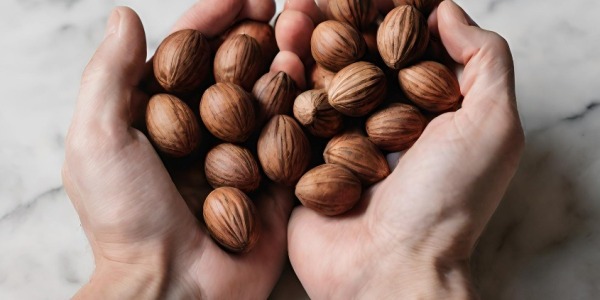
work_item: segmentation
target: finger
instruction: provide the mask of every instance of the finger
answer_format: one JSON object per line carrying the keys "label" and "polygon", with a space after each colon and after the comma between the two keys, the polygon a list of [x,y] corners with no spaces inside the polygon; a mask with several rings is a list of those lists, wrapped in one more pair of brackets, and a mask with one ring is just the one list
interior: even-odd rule
{"label": "finger", "polygon": [[105,39],[97,50],[84,72],[73,122],[80,127],[91,124],[107,126],[125,127],[131,124],[145,102],[146,97],[136,89],[144,73],[146,54],[146,45],[145,34],[140,19],[134,11],[126,7],[118,7],[113,10],[107,25]]}
{"label": "finger", "polygon": [[292,10],[287,10],[282,12],[277,22],[275,30],[278,46],[281,51],[289,51],[294,53],[305,63],[311,59],[310,42],[315,25],[310,16],[303,12]]}
{"label": "finger", "polygon": [[284,11],[291,10],[295,11],[300,12],[310,17],[314,24],[318,24],[326,19],[324,11],[322,7],[318,6],[317,2],[313,0],[288,0],[284,7]]}
{"label": "finger", "polygon": [[437,22],[441,40],[448,53],[456,62],[465,66],[463,73],[460,79],[461,93],[466,96],[473,92],[473,88],[478,88],[478,97],[466,97],[463,107],[484,103],[489,106],[489,99],[496,99],[495,103],[509,103],[515,101],[514,88],[514,78],[512,57],[507,42],[498,34],[478,28],[460,7],[452,1],[446,0],[439,5],[437,12]]}
{"label": "finger", "polygon": [[305,69],[304,65],[299,57],[295,53],[288,51],[280,51],[274,59],[270,69],[270,71],[282,71],[289,75],[293,79],[297,86],[300,90],[304,90],[306,87]]}
{"label": "finger", "polygon": [[176,23],[172,30],[172,32],[184,29],[196,29],[211,38],[223,32],[237,21],[245,19],[250,19],[258,21],[267,22],[272,18],[275,12],[275,4],[273,0],[201,0],[192,6]]}

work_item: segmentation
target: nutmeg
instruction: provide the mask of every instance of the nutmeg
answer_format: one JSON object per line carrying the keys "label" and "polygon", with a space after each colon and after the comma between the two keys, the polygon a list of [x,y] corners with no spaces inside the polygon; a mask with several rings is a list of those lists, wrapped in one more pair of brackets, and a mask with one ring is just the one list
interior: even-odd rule
{"label": "nutmeg", "polygon": [[393,0],[394,5],[397,6],[407,5],[411,5],[418,9],[419,10],[426,16],[443,0]]}
{"label": "nutmeg", "polygon": [[250,20],[245,20],[235,25],[223,35],[223,39],[226,40],[236,35],[245,34],[255,39],[258,43],[261,49],[262,55],[265,60],[270,61],[272,60],[279,50],[277,44],[275,37],[275,32],[273,27],[267,23]]}
{"label": "nutmeg", "polygon": [[398,103],[393,103],[388,107],[376,112],[368,118],[366,125],[366,129],[369,139],[382,150],[394,152],[404,150],[410,147],[418,138],[424,130],[426,123],[424,117],[417,108],[411,105]]}
{"label": "nutmeg", "polygon": [[343,116],[329,104],[327,94],[325,90],[308,90],[297,97],[294,103],[293,109],[293,113],[296,119],[304,126],[308,129],[310,133],[318,137],[331,137],[341,130],[343,123]]}
{"label": "nutmeg", "polygon": [[303,205],[321,214],[328,216],[335,216],[346,212],[352,208],[360,200],[362,188],[360,180],[349,170],[341,165],[329,164],[323,164],[310,170],[301,177],[295,188],[295,195]]}
{"label": "nutmeg", "polygon": [[192,110],[182,101],[174,96],[166,94],[157,94],[150,99],[146,110],[146,121],[149,137],[158,150],[168,155],[175,157],[182,157],[188,155],[196,148],[199,143],[201,134],[198,122]]}
{"label": "nutmeg", "polygon": [[408,98],[421,108],[433,112],[441,112],[450,109],[456,108],[461,97],[460,86],[454,73],[444,65],[433,61],[424,61],[407,68],[400,70],[398,79],[402,90]]}
{"label": "nutmeg", "polygon": [[264,127],[259,137],[257,147],[258,157],[263,170],[268,177],[275,182],[289,186],[293,185],[303,174],[307,167],[310,161],[310,153],[311,149],[308,139],[300,127],[293,118],[285,115],[275,115]]}
{"label": "nutmeg", "polygon": [[206,178],[209,184],[215,188],[226,186],[237,188],[245,192],[250,192],[255,190],[259,187],[261,177],[256,160],[249,150],[240,146],[229,143],[223,143],[218,145],[209,151],[206,156],[204,169]]}
{"label": "nutmeg", "polygon": [[405,5],[394,8],[388,13],[379,27],[377,35],[377,43],[380,55],[385,63],[391,68],[397,70],[406,66],[421,57],[426,50],[429,39],[429,31],[425,17],[413,6]]}
{"label": "nutmeg", "polygon": [[330,140],[325,149],[324,154],[325,163],[339,164],[349,169],[360,179],[363,184],[369,185],[382,180],[390,174],[390,170],[386,159],[379,149],[367,138],[360,133],[352,132],[347,132],[336,136]]}
{"label": "nutmeg", "polygon": [[316,62],[333,72],[337,72],[348,65],[357,61],[364,56],[366,47],[363,39],[359,32],[350,25],[337,21],[330,20],[320,23],[314,30],[311,39],[311,53]]}
{"label": "nutmeg", "polygon": [[210,71],[210,64],[211,54],[210,47],[207,40],[201,32],[189,29],[178,31],[173,33],[163,40],[157,49],[153,61],[154,74],[157,80],[166,91],[179,93],[180,92],[189,92],[199,87],[207,77]]}
{"label": "nutmeg", "polygon": [[253,100],[251,95],[235,84],[229,83],[216,83],[205,91],[200,102],[200,116],[208,131],[218,138],[224,141],[234,143],[240,143],[246,141],[254,129],[255,125],[255,113]]}
{"label": "nutmeg", "polygon": [[277,114],[290,114],[292,109],[293,103],[297,93],[295,84],[292,78],[286,73],[282,71],[277,72],[270,72],[262,76],[255,84],[252,92],[255,98],[258,102],[258,123],[268,120],[273,116]]}
{"label": "nutmeg", "polygon": [[346,67],[337,73],[332,80],[328,92],[329,102],[331,106],[345,115],[357,117],[366,115],[383,102],[387,89],[385,75],[382,70],[373,64],[366,62],[357,62]]}
{"label": "nutmeg", "polygon": [[264,62],[261,53],[261,49],[257,41],[248,35],[244,34],[238,34],[224,41],[217,51],[214,60],[214,76],[217,83],[226,82],[233,83],[238,85],[249,91],[251,90],[254,84],[264,69]]}
{"label": "nutmeg", "polygon": [[377,16],[377,9],[374,2],[371,0],[330,0],[328,6],[332,18],[335,20],[346,23],[359,30],[366,28],[369,24],[373,22]]}
{"label": "nutmeg", "polygon": [[335,75],[336,74],[326,69],[318,64],[313,64],[310,70],[310,74],[308,74],[308,88],[317,90],[319,89],[323,89],[327,90],[331,81]]}
{"label": "nutmeg", "polygon": [[203,217],[210,235],[221,245],[228,250],[235,252],[240,252],[244,253],[248,252],[256,245],[260,234],[259,217],[255,206],[248,196],[238,189],[230,187],[220,187],[211,192],[206,198],[203,207]]}

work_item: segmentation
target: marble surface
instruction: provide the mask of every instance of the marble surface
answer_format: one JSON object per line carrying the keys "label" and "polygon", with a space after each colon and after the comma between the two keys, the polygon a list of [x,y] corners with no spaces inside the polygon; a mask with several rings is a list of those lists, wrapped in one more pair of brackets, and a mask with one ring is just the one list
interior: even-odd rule
{"label": "marble surface", "polygon": [[[600,299],[600,127],[600,19],[596,16],[600,10],[600,2],[596,0],[458,0],[481,26],[501,33],[509,41],[515,57],[519,106],[527,137],[527,145],[521,167],[497,213],[479,244],[474,261],[475,276],[484,299]],[[82,70],[101,38],[107,16],[114,5],[129,5],[138,11],[146,27],[151,53],[177,18],[194,0],[173,1],[3,0],[0,4],[0,129],[0,299],[62,299],[70,297],[88,278],[93,268],[91,253],[78,219],[62,187],[60,173],[64,150],[64,139],[73,109]],[[272,298],[305,298],[301,288],[291,275],[287,273]]]}

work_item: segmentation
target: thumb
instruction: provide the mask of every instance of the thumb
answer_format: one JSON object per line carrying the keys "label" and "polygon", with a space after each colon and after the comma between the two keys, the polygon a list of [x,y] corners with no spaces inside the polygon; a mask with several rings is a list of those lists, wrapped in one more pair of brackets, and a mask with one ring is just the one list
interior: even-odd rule
{"label": "thumb", "polygon": [[134,112],[138,111],[145,98],[136,88],[144,73],[146,54],[146,45],[145,34],[140,19],[132,9],[125,7],[117,7],[112,12],[106,27],[105,38],[87,66],[83,75],[73,123],[82,126],[89,124],[105,126],[129,125],[134,118]]}

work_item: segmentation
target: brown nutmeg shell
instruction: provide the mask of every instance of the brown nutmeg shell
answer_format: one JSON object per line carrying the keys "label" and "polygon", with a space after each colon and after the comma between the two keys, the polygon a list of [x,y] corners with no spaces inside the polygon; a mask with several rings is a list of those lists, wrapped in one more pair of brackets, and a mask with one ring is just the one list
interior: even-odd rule
{"label": "brown nutmeg shell", "polygon": [[441,4],[442,0],[393,0],[394,5],[396,6],[409,5],[413,6],[423,13],[426,17],[440,2]]}
{"label": "brown nutmeg shell", "polygon": [[297,97],[294,103],[293,110],[294,117],[298,120],[299,123],[307,128],[310,133],[318,137],[331,137],[337,133],[342,129],[343,122],[343,118],[342,114],[333,108],[329,103],[326,91],[324,90],[308,90]]}
{"label": "brown nutmeg shell", "polygon": [[337,72],[348,65],[357,61],[364,56],[366,50],[366,46],[362,36],[359,32],[350,25],[337,21],[330,20],[320,23],[314,30],[311,39],[311,53],[316,62],[333,72]]}
{"label": "brown nutmeg shell", "polygon": [[223,39],[226,40],[236,35],[245,34],[255,39],[258,43],[261,49],[263,58],[267,61],[271,61],[277,53],[279,51],[275,37],[275,33],[274,29],[270,24],[262,22],[250,20],[245,20],[235,25],[223,35]]}
{"label": "brown nutmeg shell", "polygon": [[339,164],[349,169],[360,179],[363,184],[370,185],[382,180],[390,174],[390,170],[386,158],[378,148],[366,137],[359,133],[353,132],[346,132],[332,138],[325,148],[324,157],[326,163]]}
{"label": "brown nutmeg shell", "polygon": [[433,112],[441,112],[447,110],[456,108],[461,98],[461,93],[459,84],[455,75],[450,69],[443,65],[433,61],[424,61],[399,71],[399,80],[400,86],[406,96],[420,108]]}
{"label": "brown nutmeg shell", "polygon": [[173,157],[182,157],[187,155],[194,151],[198,145],[200,140],[201,134],[198,121],[192,110],[182,101],[174,96],[166,94],[157,94],[150,99],[146,110],[146,123],[150,139],[159,151]]}
{"label": "brown nutmeg shell", "polygon": [[374,21],[377,16],[377,9],[374,2],[371,0],[330,0],[328,6],[331,17],[335,20],[346,23],[361,31]]}
{"label": "brown nutmeg shell", "polygon": [[365,62],[357,62],[346,67],[337,73],[332,80],[328,92],[329,104],[344,115],[357,117],[366,115],[383,102],[387,91],[386,78],[382,70],[378,67],[371,63]]}
{"label": "brown nutmeg shell", "polygon": [[404,150],[410,147],[419,137],[425,128],[426,122],[424,117],[417,108],[411,105],[398,103],[394,103],[388,107],[376,112],[367,119],[366,126],[367,134],[370,140],[381,149],[386,151],[395,152]]}
{"label": "brown nutmeg shell", "polygon": [[329,164],[324,164],[311,169],[302,176],[296,186],[295,191],[296,196],[304,206],[326,216],[335,216],[346,212],[352,208],[360,200],[362,189],[360,180],[349,170],[341,165]]}
{"label": "brown nutmeg shell", "polygon": [[259,123],[268,120],[275,115],[280,114],[291,114],[293,104],[297,93],[296,85],[292,78],[286,73],[282,71],[278,72],[270,72],[262,76],[255,84],[252,93],[258,102],[258,117]]}
{"label": "brown nutmeg shell", "polygon": [[404,5],[395,8],[387,14],[383,21],[380,25],[377,34],[377,43],[380,55],[385,63],[391,68],[397,70],[406,66],[415,61],[425,53],[429,39],[429,31],[425,17],[413,6]]}
{"label": "brown nutmeg shell", "polygon": [[211,134],[224,141],[234,143],[240,143],[246,141],[251,134],[255,127],[255,113],[253,100],[251,95],[235,84],[229,83],[217,83],[207,89],[204,93],[200,102],[200,115],[204,124]]}
{"label": "brown nutmeg shell", "polygon": [[256,207],[248,196],[238,189],[230,187],[220,187],[211,192],[207,197],[203,205],[203,217],[210,235],[223,247],[233,252],[239,252],[244,253],[248,252],[255,246],[260,234],[259,218]]}
{"label": "brown nutmeg shell", "polygon": [[207,153],[205,161],[205,176],[210,185],[214,188],[226,186],[237,188],[247,193],[256,190],[259,186],[261,177],[257,162],[251,152],[246,148],[230,143],[224,143],[216,146]]}
{"label": "brown nutmeg shell", "polygon": [[189,92],[199,87],[208,76],[210,69],[211,50],[208,42],[204,35],[198,31],[189,29],[178,31],[173,33],[163,40],[157,49],[153,61],[153,66],[154,74],[158,82],[166,91],[171,92],[180,93]]}
{"label": "brown nutmeg shell", "polygon": [[214,60],[214,74],[216,82],[220,83],[223,82],[233,83],[242,87],[249,92],[264,69],[264,61],[261,55],[261,49],[257,41],[248,35],[244,34],[238,34],[224,41],[217,51]]}
{"label": "brown nutmeg shell", "polygon": [[306,136],[298,124],[292,117],[284,115],[276,115],[267,122],[259,137],[257,147],[258,157],[264,173],[274,182],[289,186],[293,185],[304,173],[310,161],[310,154],[311,150],[309,142]]}

